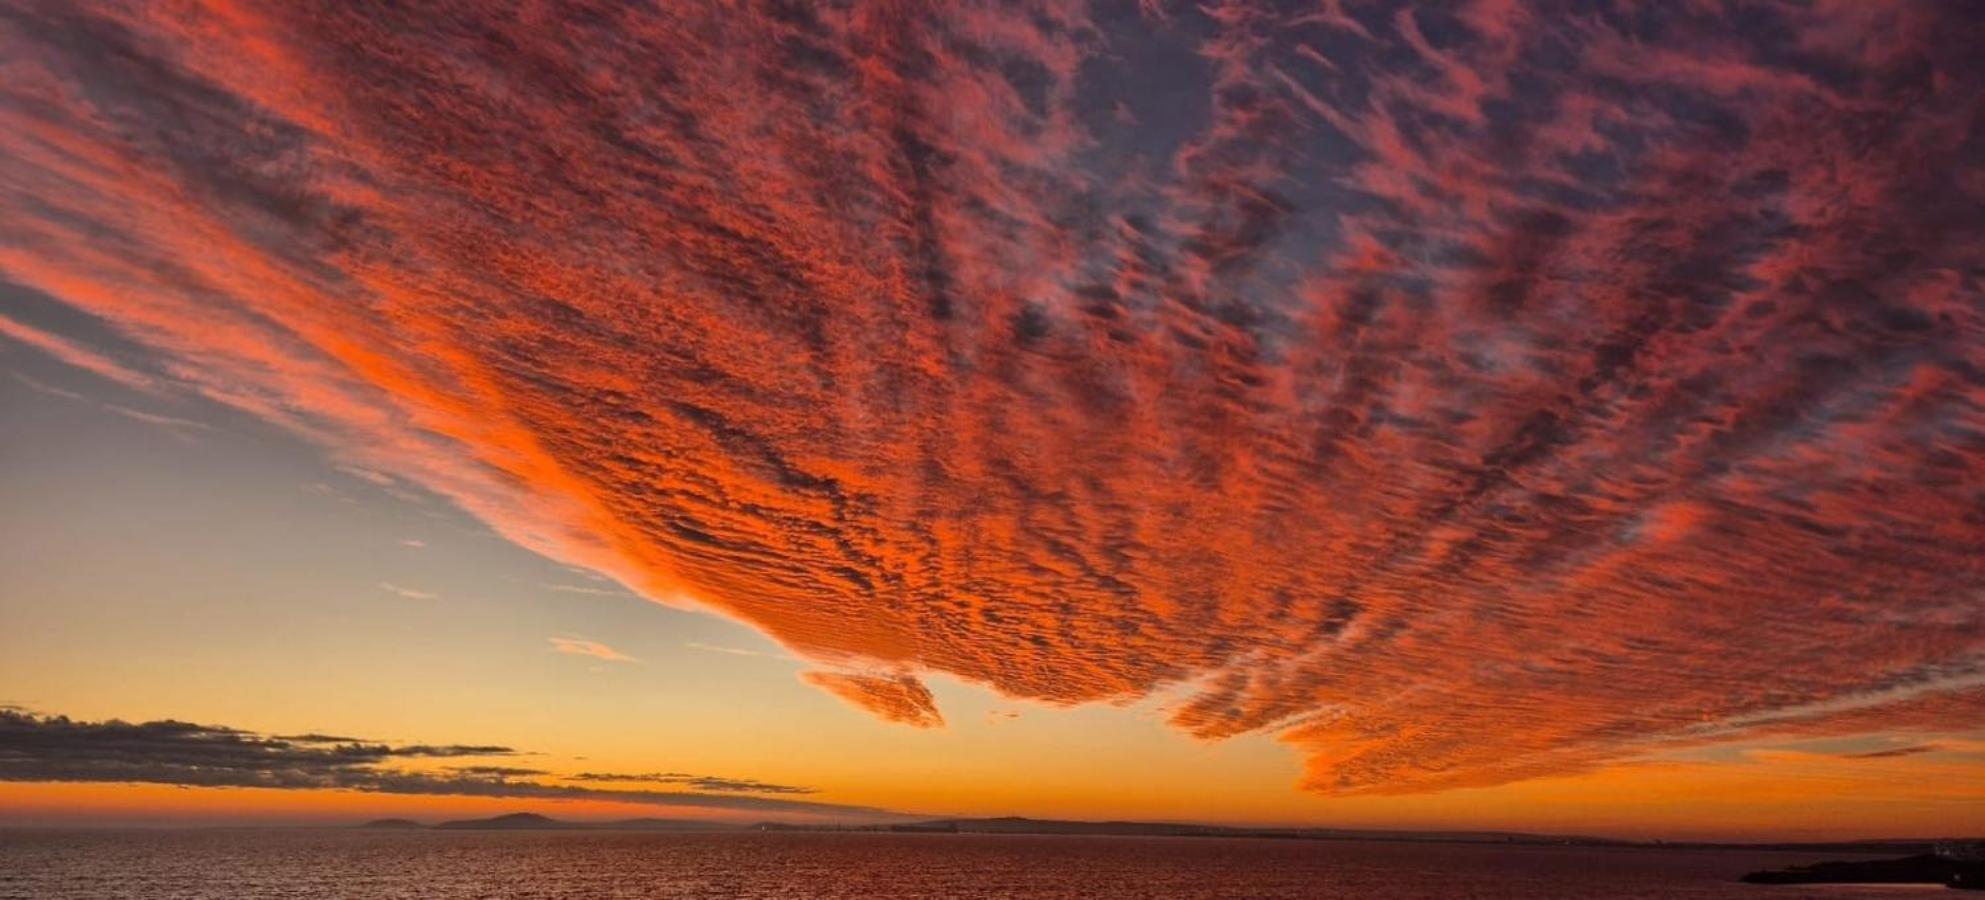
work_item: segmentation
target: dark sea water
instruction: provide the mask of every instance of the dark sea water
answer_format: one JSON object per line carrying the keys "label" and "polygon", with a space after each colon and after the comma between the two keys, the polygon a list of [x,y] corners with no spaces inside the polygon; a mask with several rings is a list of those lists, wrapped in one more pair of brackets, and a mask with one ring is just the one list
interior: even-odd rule
{"label": "dark sea water", "polygon": [[1811,854],[1233,839],[862,834],[735,834],[416,832],[274,829],[153,831],[0,831],[0,898],[40,900],[298,898],[755,898],[761,900],[860,898],[1035,898],[1117,900],[1132,898],[1594,898],[1824,898],[1940,896],[1943,889],[1760,887],[1733,882],[1744,871],[1814,861]]}

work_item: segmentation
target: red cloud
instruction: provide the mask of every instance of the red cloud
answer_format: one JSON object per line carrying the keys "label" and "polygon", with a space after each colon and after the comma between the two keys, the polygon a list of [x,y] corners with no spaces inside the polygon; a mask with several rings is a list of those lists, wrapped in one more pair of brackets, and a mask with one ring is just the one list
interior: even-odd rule
{"label": "red cloud", "polygon": [[[514,540],[667,599],[686,595],[832,665],[949,673],[1010,695],[1071,704],[1194,685],[1172,721],[1202,738],[1272,730],[1311,755],[1310,786],[1338,792],[1424,790],[1566,771],[1687,743],[1791,726],[1837,732],[1929,725],[1911,709],[1957,707],[1981,674],[1985,352],[1976,16],[1934,4],[1757,10],[1745,29],[1695,10],[1562,16],[1512,3],[1394,13],[1353,7],[1305,17],[1236,1],[1141,18],[1045,0],[913,13],[884,4],[567,9],[362,12],[340,3],[138,6],[31,2],[0,19],[9,76],[0,105],[0,274],[107,320],[169,359],[176,379],[318,439],[343,461],[443,492]],[[938,713],[914,676],[814,674],[807,680],[888,718],[933,725]]]}

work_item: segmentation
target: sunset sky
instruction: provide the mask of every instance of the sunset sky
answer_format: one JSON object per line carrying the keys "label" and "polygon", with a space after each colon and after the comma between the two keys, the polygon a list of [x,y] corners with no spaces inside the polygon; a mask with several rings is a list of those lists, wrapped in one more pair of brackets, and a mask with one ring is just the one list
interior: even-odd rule
{"label": "sunset sky", "polygon": [[1985,834],[1985,59],[1985,18],[1966,2],[1095,2],[420,2],[389,10],[347,0],[0,0],[0,824],[334,823],[508,813],[872,822],[950,814],[1745,839]]}

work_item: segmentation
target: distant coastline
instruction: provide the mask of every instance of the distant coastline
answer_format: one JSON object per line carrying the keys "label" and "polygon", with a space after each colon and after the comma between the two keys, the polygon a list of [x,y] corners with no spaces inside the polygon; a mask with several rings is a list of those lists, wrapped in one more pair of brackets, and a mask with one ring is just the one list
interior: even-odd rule
{"label": "distant coastline", "polygon": [[958,834],[1239,838],[1294,840],[1410,842],[1792,852],[1900,856],[1933,854],[1938,846],[1962,841],[1949,838],[1914,838],[1824,842],[1640,841],[1586,836],[1490,831],[1436,831],[1229,826],[1164,822],[1059,820],[1023,817],[941,818],[888,824],[826,825],[771,821],[737,824],[699,820],[644,818],[603,821],[569,821],[524,811],[487,818],[445,821],[430,825],[402,818],[372,820],[356,827],[378,830],[504,831],[522,830],[834,833]]}

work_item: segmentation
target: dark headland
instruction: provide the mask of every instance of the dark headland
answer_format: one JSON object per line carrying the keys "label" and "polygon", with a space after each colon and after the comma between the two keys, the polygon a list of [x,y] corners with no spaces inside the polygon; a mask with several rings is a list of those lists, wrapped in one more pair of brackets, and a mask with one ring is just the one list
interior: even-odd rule
{"label": "dark headland", "polygon": [[1958,889],[1985,891],[1985,856],[1976,842],[1943,842],[1935,846],[1931,852],[1890,859],[1839,861],[1829,861],[1777,870],[1747,873],[1741,880],[1748,883],[1781,885],[1798,884],[1939,884]]}

